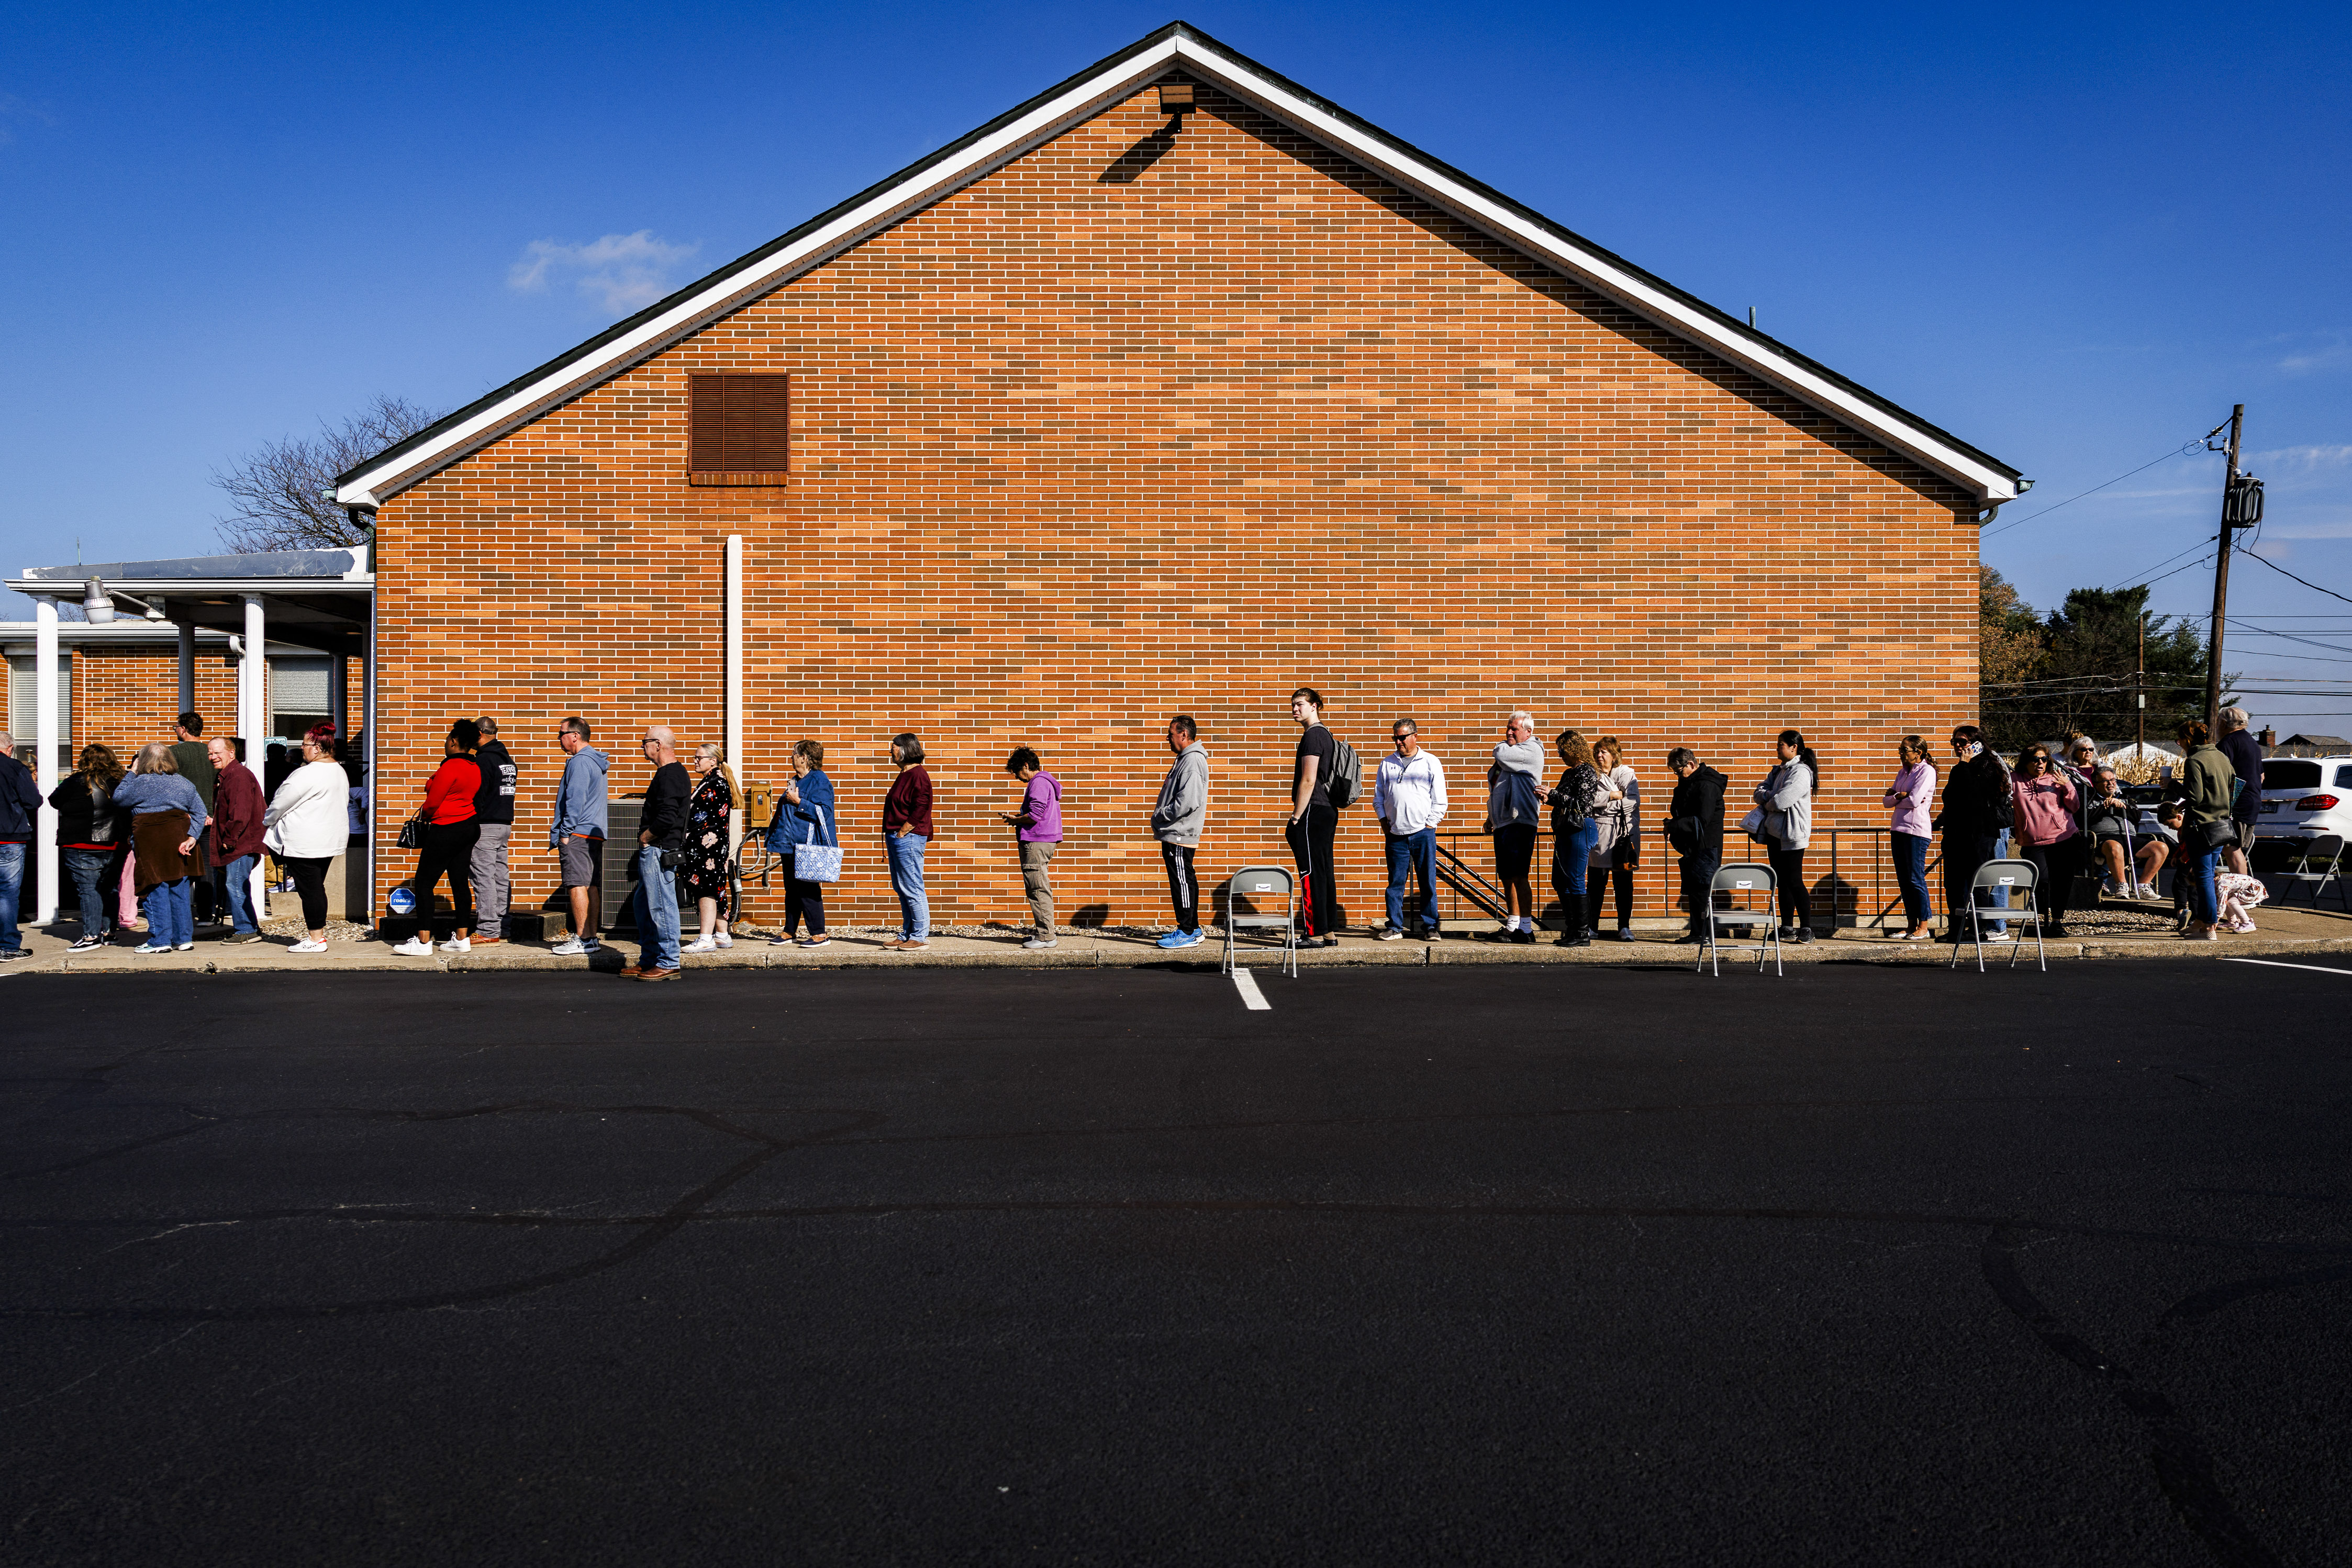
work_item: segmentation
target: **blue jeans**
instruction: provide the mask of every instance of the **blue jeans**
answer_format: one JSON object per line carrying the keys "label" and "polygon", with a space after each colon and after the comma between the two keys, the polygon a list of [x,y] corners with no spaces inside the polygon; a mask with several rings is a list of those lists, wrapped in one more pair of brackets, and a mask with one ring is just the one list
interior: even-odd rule
{"label": "blue jeans", "polygon": [[886,833],[885,838],[892,884],[902,912],[901,940],[927,940],[929,934],[929,910],[924,877],[924,861],[929,840],[919,835]]}
{"label": "blue jeans", "polygon": [[1583,928],[1586,919],[1586,887],[1589,859],[1600,838],[1599,822],[1589,816],[1581,828],[1566,836],[1556,835],[1551,883],[1561,903],[1564,929],[1573,931]]}
{"label": "blue jeans", "polygon": [[257,869],[259,856],[247,855],[229,860],[222,871],[226,880],[226,901],[234,933],[239,935],[257,932],[258,924],[253,904],[251,873]]}
{"label": "blue jeans", "polygon": [[2197,851],[2193,853],[2189,899],[2192,917],[2199,922],[2209,925],[2218,924],[2219,904],[2215,868],[2225,850],[2215,848]]}
{"label": "blue jeans", "polygon": [[1422,900],[1421,920],[1424,929],[1434,932],[1440,925],[1435,894],[1435,849],[1433,827],[1409,833],[1386,835],[1384,843],[1388,877],[1386,892],[1387,915],[1391,928],[1403,929],[1403,894],[1409,871],[1416,879]]}
{"label": "blue jeans", "polygon": [[662,852],[656,847],[640,847],[635,857],[636,885],[632,897],[632,907],[641,946],[640,967],[676,970],[681,966],[679,916],[674,873],[664,869],[660,862]]}
{"label": "blue jeans", "polygon": [[1926,870],[1928,838],[1897,831],[1890,834],[1895,873],[1905,906],[1907,926],[1915,928],[1925,925],[1933,915],[1926,879]]}
{"label": "blue jeans", "polygon": [[18,919],[21,885],[25,869],[27,846],[23,843],[0,843],[0,951],[16,951],[21,945]]}
{"label": "blue jeans", "polygon": [[106,874],[118,866],[113,852],[68,849],[61,851],[66,869],[74,884],[80,911],[81,935],[86,937],[103,935],[117,924],[110,915],[120,875],[110,878]]}
{"label": "blue jeans", "polygon": [[156,884],[144,895],[143,907],[149,925],[149,945],[154,946],[176,946],[194,943],[193,879],[184,876],[177,881]]}

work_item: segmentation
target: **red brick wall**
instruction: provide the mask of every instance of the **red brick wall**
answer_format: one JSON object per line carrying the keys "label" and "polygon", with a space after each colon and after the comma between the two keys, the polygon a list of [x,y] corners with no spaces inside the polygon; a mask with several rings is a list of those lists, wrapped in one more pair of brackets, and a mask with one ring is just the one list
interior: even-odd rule
{"label": "red brick wall", "polygon": [[[73,737],[76,748],[91,741],[109,745],[128,766],[139,746],[152,740],[169,742],[174,738],[173,724],[180,710],[176,644],[163,642],[126,645],[90,644],[75,648]],[[197,710],[207,721],[207,734],[236,732],[236,672],[226,664],[220,649],[200,647],[195,661]]]}
{"label": "red brick wall", "polygon": [[[1895,737],[1970,716],[1976,682],[1976,530],[1957,488],[1207,89],[1204,104],[1155,162],[1156,100],[1140,95],[397,497],[379,518],[384,834],[421,789],[451,716],[496,713],[525,766],[518,902],[553,886],[541,839],[561,758],[545,737],[564,712],[587,715],[614,758],[615,791],[642,788],[637,727],[666,721],[689,743],[719,733],[722,539],[748,539],[748,779],[775,779],[795,737],[824,739],[854,837],[839,905],[859,921],[893,910],[875,837],[892,731],[921,732],[942,800],[929,872],[936,920],[1018,919],[1021,879],[995,813],[1017,794],[1001,765],[1013,745],[1034,745],[1064,782],[1070,836],[1055,868],[1065,917],[1091,907],[1121,923],[1161,919],[1166,898],[1145,820],[1166,759],[1160,727],[1178,709],[1198,715],[1215,769],[1203,876],[1282,858],[1294,685],[1318,685],[1370,768],[1393,716],[1411,714],[1454,779],[1454,828],[1476,829],[1485,753],[1509,708],[1622,737],[1657,810],[1671,786],[1663,751],[1691,744],[1748,789],[1770,763],[1773,731],[1804,727],[1825,761],[1821,821],[1876,825]],[[686,374],[697,369],[780,369],[795,376],[793,478],[767,489],[692,489],[685,482]],[[1362,809],[1343,815],[1339,886],[1351,918],[1378,913],[1379,831]],[[1666,860],[1651,843],[1643,901],[1662,909]]]}

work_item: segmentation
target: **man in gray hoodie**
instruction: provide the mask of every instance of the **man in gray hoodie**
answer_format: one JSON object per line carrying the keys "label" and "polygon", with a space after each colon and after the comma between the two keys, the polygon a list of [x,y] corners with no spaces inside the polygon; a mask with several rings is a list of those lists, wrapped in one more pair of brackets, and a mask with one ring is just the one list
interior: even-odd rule
{"label": "man in gray hoodie", "polygon": [[559,856],[562,883],[569,897],[572,935],[552,951],[566,956],[593,952],[601,946],[603,853],[608,829],[607,754],[589,745],[592,727],[577,715],[562,720],[557,740],[568,757],[560,783],[550,839],[551,849]]}
{"label": "man in gray hoodie", "polygon": [[1172,949],[1195,946],[1204,939],[1200,927],[1198,885],[1192,861],[1204,825],[1208,792],[1209,765],[1205,748],[1197,741],[1197,726],[1192,716],[1179,714],[1166,726],[1166,744],[1177,758],[1167,772],[1151,819],[1151,830],[1160,844],[1177,927],[1158,939],[1157,946]]}

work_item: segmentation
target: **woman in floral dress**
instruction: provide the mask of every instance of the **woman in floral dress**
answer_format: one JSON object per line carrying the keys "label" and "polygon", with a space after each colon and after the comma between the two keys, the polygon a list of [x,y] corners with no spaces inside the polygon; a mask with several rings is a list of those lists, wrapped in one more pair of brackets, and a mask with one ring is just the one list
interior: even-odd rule
{"label": "woman in floral dress", "polygon": [[742,794],[720,747],[706,742],[695,751],[694,767],[699,778],[689,801],[687,840],[678,870],[681,902],[693,899],[698,913],[700,935],[684,952],[708,952],[732,946],[727,915],[731,904],[730,874],[731,856],[730,831],[732,813],[742,806]]}

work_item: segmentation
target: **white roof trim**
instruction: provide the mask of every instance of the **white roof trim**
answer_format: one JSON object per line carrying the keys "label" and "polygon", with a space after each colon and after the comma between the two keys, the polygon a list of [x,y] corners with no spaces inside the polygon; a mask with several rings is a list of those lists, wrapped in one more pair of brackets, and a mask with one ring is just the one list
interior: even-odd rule
{"label": "white roof trim", "polygon": [[1726,324],[1607,256],[1535,223],[1409,150],[1378,137],[1244,60],[1181,32],[1159,40],[1069,88],[939,163],[922,169],[751,267],[718,278],[708,287],[588,354],[557,368],[421,445],[358,473],[335,493],[340,506],[373,507],[495,437],[859,242],[878,228],[946,196],[1181,65],[1501,240],[1964,486],[1990,506],[2016,498],[2025,485],[1917,423],[1902,418],[1799,361],[1768,340]]}

